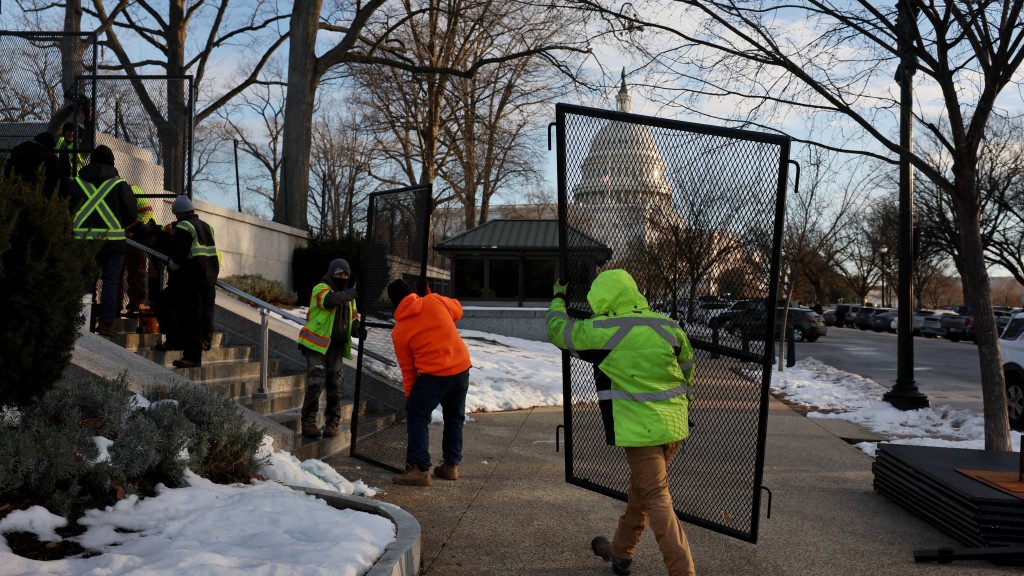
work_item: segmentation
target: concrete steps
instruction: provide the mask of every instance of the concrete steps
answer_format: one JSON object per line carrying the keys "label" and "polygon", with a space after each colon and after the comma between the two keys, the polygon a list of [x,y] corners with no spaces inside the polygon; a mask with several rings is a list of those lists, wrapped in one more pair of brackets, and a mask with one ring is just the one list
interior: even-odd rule
{"label": "concrete steps", "polygon": [[191,368],[173,368],[173,361],[182,358],[181,351],[159,351],[154,348],[162,340],[159,334],[138,334],[136,320],[121,318],[114,324],[119,333],[108,339],[150,361],[169,368],[184,377],[231,399],[252,412],[251,420],[260,425],[274,438],[275,446],[288,451],[301,460],[327,457],[348,452],[351,445],[350,427],[353,411],[350,390],[346,390],[347,399],[343,398],[340,434],[333,438],[312,439],[303,437],[299,433],[301,426],[300,412],[305,390],[306,374],[295,369],[286,370],[279,359],[271,359],[268,363],[268,375],[265,390],[260,390],[260,363],[257,348],[246,345],[231,345],[223,332],[216,332],[211,343],[211,349],[203,352],[202,366]]}

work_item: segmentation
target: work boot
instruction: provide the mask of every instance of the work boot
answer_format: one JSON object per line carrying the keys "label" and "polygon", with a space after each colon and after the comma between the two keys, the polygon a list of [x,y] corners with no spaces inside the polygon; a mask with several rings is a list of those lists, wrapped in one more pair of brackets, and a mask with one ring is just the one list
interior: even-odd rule
{"label": "work boot", "polygon": [[337,423],[335,423],[326,425],[323,431],[323,436],[329,438],[338,436],[339,432],[339,427]]}
{"label": "work boot", "polygon": [[630,567],[631,560],[616,558],[612,556],[611,545],[607,538],[599,536],[593,539],[591,544],[593,553],[607,563],[612,569],[613,573],[619,576],[628,576],[632,573]]}
{"label": "work boot", "polygon": [[397,485],[418,486],[432,486],[430,469],[422,470],[416,465],[408,465],[406,471],[402,474],[392,476],[392,482]]}
{"label": "work boot", "polygon": [[173,360],[172,364],[174,367],[183,368],[188,368],[201,367],[201,361],[196,361],[184,359]]}
{"label": "work boot", "polygon": [[451,465],[447,463],[443,463],[433,469],[433,475],[442,479],[454,481],[458,480],[458,465]]}
{"label": "work boot", "polygon": [[308,438],[321,438],[321,431],[319,427],[314,423],[303,423],[301,433],[302,436]]}

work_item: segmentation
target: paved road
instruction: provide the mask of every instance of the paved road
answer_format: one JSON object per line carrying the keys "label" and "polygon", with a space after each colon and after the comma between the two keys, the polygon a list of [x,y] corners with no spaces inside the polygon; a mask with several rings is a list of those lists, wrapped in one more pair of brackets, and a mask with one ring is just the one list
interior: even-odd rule
{"label": "paved road", "polygon": [[[969,342],[954,343],[946,340],[914,337],[914,380],[919,389],[928,396],[932,406],[947,404],[955,408],[972,410],[980,414],[982,410],[979,361],[976,346]],[[895,385],[897,369],[897,334],[878,333],[850,328],[829,328],[827,335],[812,343],[797,343],[796,359],[812,357],[835,368],[871,379],[885,386]]]}

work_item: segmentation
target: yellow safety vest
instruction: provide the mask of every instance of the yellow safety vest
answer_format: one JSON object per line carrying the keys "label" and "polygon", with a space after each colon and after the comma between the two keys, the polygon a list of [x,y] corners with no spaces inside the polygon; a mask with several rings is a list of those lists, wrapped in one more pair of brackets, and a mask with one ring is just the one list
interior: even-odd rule
{"label": "yellow safety vest", "polygon": [[[74,178],[77,184],[86,196],[86,200],[75,214],[73,221],[73,233],[76,238],[91,240],[124,240],[126,237],[124,228],[105,200],[110,191],[124,181],[119,178],[112,178],[105,181],[98,187],[80,178]],[[95,213],[102,219],[106,228],[86,228],[85,221]]]}

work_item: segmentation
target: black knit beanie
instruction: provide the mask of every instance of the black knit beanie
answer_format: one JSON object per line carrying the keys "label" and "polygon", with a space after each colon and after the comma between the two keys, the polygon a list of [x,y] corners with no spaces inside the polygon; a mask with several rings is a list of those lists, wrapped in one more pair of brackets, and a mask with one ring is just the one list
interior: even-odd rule
{"label": "black knit beanie", "polygon": [[397,279],[388,285],[387,289],[389,297],[394,307],[397,308],[402,300],[408,295],[412,293],[412,290],[408,284],[402,279]]}

